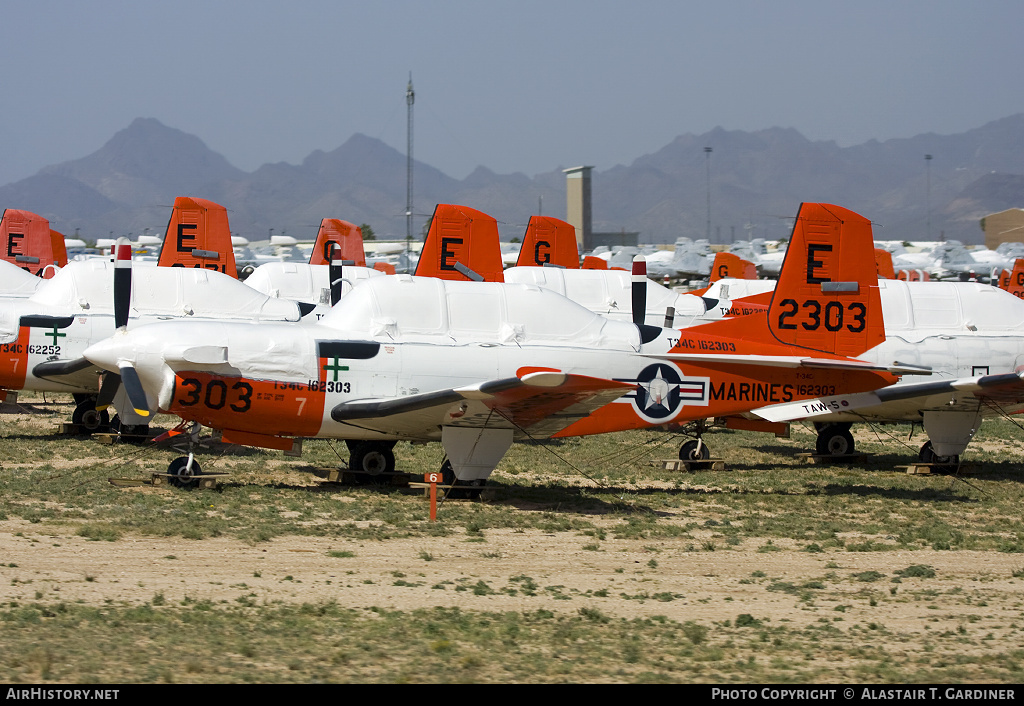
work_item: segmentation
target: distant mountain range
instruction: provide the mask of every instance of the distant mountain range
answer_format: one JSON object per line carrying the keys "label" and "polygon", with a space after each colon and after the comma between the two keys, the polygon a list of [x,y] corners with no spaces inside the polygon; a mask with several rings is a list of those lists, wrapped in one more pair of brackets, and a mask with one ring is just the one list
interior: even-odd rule
{"label": "distant mountain range", "polygon": [[[672,242],[678,237],[705,238],[708,216],[708,174],[710,170],[711,241],[787,237],[791,218],[805,200],[840,204],[875,221],[878,240],[958,239],[970,244],[983,241],[978,220],[988,213],[1024,205],[1024,114],[1017,114],[955,136],[927,134],[842,148],[832,141],[810,141],[793,129],[772,128],[755,132],[714,130],[702,135],[683,134],[658,151],[607,170],[596,164],[592,178],[594,231],[640,231],[642,242]],[[254,241],[266,239],[271,231],[312,239],[322,217],[370,224],[380,239],[405,237],[406,156],[378,140],[357,133],[332,152],[314,151],[300,165],[266,164],[250,173],[237,169],[198,138],[150,119],[138,118],[91,156],[46,167],[32,177],[0,187],[0,207],[27,209],[48,217],[54,229],[86,239],[142,233],[163,234],[175,196],[186,195],[210,199],[227,207],[233,231]],[[504,239],[520,235],[534,212],[565,218],[565,180],[560,167],[532,178],[522,174],[499,175],[481,166],[460,182],[418,161],[414,167],[415,223],[419,230],[437,203],[459,203],[487,212],[499,221]]]}

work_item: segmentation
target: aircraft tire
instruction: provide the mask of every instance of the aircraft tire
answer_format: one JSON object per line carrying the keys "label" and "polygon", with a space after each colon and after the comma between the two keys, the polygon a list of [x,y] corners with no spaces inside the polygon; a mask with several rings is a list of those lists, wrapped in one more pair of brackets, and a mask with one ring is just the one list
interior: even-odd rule
{"label": "aircraft tire", "polygon": [[955,466],[959,465],[959,455],[945,456],[940,456],[936,455],[933,449],[930,439],[921,448],[919,454],[919,460],[923,463],[935,464],[945,466]]}
{"label": "aircraft tire", "polygon": [[683,461],[703,461],[710,459],[710,451],[707,445],[694,440],[681,444],[679,452],[679,459]]}
{"label": "aircraft tire", "polygon": [[95,409],[94,400],[90,399],[77,405],[72,416],[72,422],[77,425],[90,434],[101,431],[109,427],[109,416],[106,410],[98,411]]}
{"label": "aircraft tire", "polygon": [[848,429],[837,425],[828,425],[819,431],[816,444],[817,455],[836,456],[853,454],[855,450],[855,443],[852,435]]}
{"label": "aircraft tire", "polygon": [[349,467],[353,470],[375,477],[395,471],[395,455],[388,444],[383,445],[371,442],[357,444],[351,449]]}
{"label": "aircraft tire", "polygon": [[191,471],[188,470],[188,456],[175,458],[169,465],[167,471],[170,476],[169,480],[171,485],[184,489],[189,490],[197,486],[199,482],[197,476],[203,475],[199,462],[193,459]]}

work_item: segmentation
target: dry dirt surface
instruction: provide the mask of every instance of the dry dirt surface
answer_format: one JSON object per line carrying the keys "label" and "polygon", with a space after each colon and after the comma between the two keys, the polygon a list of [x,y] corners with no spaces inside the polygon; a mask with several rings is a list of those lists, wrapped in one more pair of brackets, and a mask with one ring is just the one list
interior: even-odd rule
{"label": "dry dirt surface", "polygon": [[[488,611],[552,610],[573,612],[584,606],[621,618],[664,616],[672,620],[725,621],[743,613],[796,628],[842,613],[844,622],[876,622],[903,633],[947,628],[968,623],[997,637],[1019,618],[1024,582],[1011,575],[1022,567],[1019,556],[997,552],[947,551],[806,553],[778,541],[779,551],[767,553],[752,545],[712,551],[687,551],[678,540],[603,540],[595,550],[590,538],[572,533],[504,530],[485,530],[482,542],[460,534],[444,537],[364,541],[293,536],[252,544],[226,538],[189,539],[125,536],[113,542],[91,540],[20,521],[0,522],[4,564],[0,568],[0,601],[64,600],[99,605],[110,601],[121,604],[146,603],[160,593],[168,603],[186,598],[231,601],[246,595],[258,603],[336,601],[345,607],[382,607],[403,610],[439,606]],[[892,580],[894,573],[919,564],[934,568],[935,577]],[[809,582],[824,583],[810,601],[798,591],[779,590],[777,586],[803,586]],[[533,591],[501,591],[508,586],[522,588],[526,576],[537,588]],[[881,574],[873,583],[855,578],[863,571]],[[470,590],[484,584],[493,591]]]}

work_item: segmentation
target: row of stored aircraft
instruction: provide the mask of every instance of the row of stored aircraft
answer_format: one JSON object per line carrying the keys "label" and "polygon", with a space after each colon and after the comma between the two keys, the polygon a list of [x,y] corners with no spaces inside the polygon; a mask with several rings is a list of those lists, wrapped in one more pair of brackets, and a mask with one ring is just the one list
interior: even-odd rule
{"label": "row of stored aircraft", "polygon": [[[959,241],[951,241],[912,243],[901,241],[880,241],[877,246],[887,254],[887,259],[900,279],[929,280],[987,281],[1001,271],[1011,269],[1015,260],[1024,256],[1024,242],[1004,243],[994,250],[968,248]],[[648,274],[659,279],[663,277],[696,280],[708,279],[718,255],[706,239],[693,240],[683,237],[677,239],[672,250],[656,250],[652,247],[640,248],[627,246],[615,248],[600,247],[590,254],[607,262],[611,266],[628,267],[633,255],[644,254],[648,262]],[[772,243],[760,238],[731,242],[727,251],[751,263],[763,277],[776,278],[785,252],[785,242]]]}
{"label": "row of stored aircraft", "polygon": [[[847,441],[848,425],[893,402],[917,408],[936,456],[953,456],[965,447],[986,410],[1016,411],[1021,390],[1015,351],[962,374],[967,355],[949,357],[949,346],[931,352],[933,335],[885,348],[891,312],[918,315],[914,284],[884,287],[876,275],[870,222],[840,207],[806,203],[800,210],[777,288],[741,298],[720,293],[747,280],[724,280],[702,296],[669,294],[682,316],[650,309],[652,284],[641,274],[579,270],[553,246],[570,226],[551,218],[532,221],[522,251],[532,264],[501,271],[494,219],[467,207],[439,205],[417,275],[387,276],[340,262],[331,245],[321,245],[324,265],[283,264],[288,279],[267,278],[271,292],[262,292],[226,277],[228,263],[211,257],[217,250],[196,240],[217,218],[218,205],[192,198],[175,207],[164,248],[179,257],[177,269],[144,268],[131,278],[130,247],[121,246],[116,266],[104,260],[73,263],[53,278],[74,283],[31,298],[27,308],[5,310],[3,386],[8,389],[58,389],[84,395],[80,408],[115,406],[124,424],[144,423],[159,409],[219,431],[225,441],[289,450],[302,437],[331,437],[348,441],[354,468],[380,472],[394,469],[393,444],[400,439],[441,441],[447,455],[445,474],[464,483],[481,485],[514,439],[593,434],[715,417],[750,417],[771,423],[811,417],[820,425],[829,451]],[[192,453],[171,466],[182,483],[200,471]],[[290,298],[286,284],[304,278],[306,301]],[[887,306],[879,291],[900,291],[912,301]],[[976,317],[964,329],[990,336],[990,322]],[[927,383],[892,382],[931,369]],[[903,331],[931,325],[897,316]],[[1011,348],[1011,324],[1001,327],[1002,348]],[[960,285],[945,284],[959,301],[968,303]],[[923,310],[930,312],[942,297],[924,298]],[[706,453],[700,440],[680,454]],[[565,258],[566,269],[535,266]]]}

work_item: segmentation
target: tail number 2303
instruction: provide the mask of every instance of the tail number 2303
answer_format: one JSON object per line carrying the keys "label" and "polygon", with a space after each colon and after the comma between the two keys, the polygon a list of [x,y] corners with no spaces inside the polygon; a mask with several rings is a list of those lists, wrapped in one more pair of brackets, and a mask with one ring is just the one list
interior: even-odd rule
{"label": "tail number 2303", "polygon": [[778,329],[798,329],[798,322],[790,321],[803,312],[799,326],[808,331],[815,331],[823,327],[830,332],[836,332],[844,328],[853,333],[859,333],[865,330],[866,326],[867,307],[861,302],[852,302],[847,305],[837,301],[830,301],[823,306],[821,302],[816,300],[806,300],[801,304],[793,299],[785,299],[780,304],[783,310],[778,317]]}

